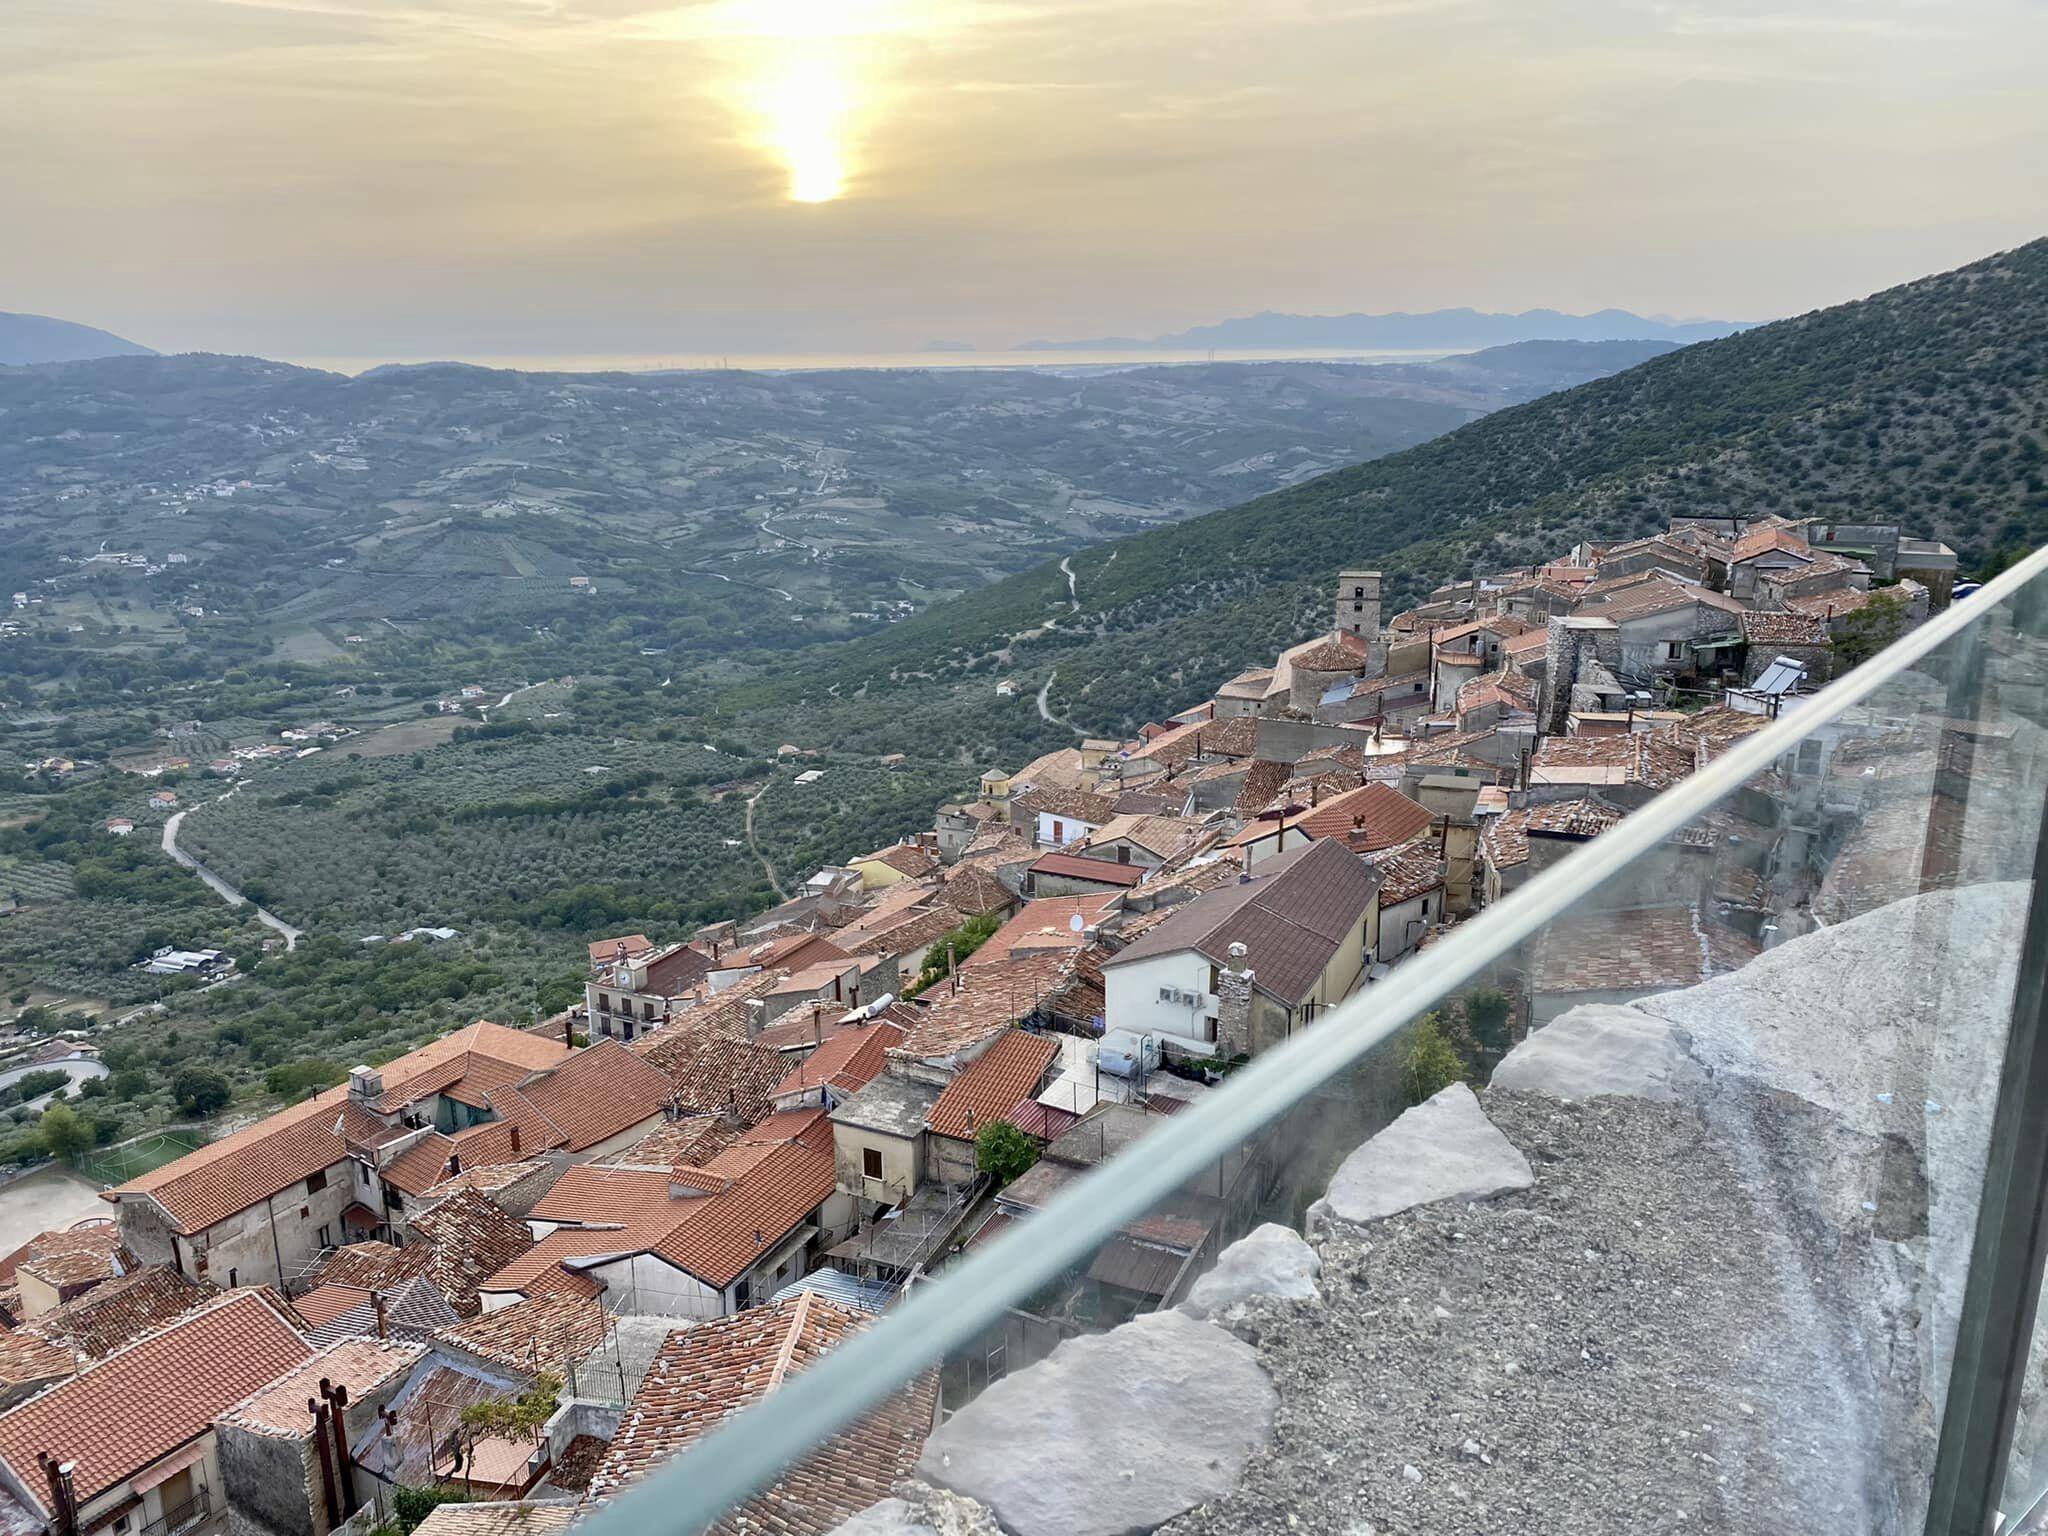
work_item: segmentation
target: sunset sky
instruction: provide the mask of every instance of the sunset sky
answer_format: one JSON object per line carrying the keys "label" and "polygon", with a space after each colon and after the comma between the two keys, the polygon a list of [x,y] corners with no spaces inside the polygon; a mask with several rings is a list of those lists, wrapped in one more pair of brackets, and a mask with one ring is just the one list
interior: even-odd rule
{"label": "sunset sky", "polygon": [[100,324],[154,346],[299,357],[912,349],[938,337],[998,348],[1035,336],[1148,335],[1248,312],[1617,306],[1684,317],[1767,318],[1850,297],[2047,233],[2048,4],[2013,0],[789,0],[7,0],[0,13],[0,306]]}

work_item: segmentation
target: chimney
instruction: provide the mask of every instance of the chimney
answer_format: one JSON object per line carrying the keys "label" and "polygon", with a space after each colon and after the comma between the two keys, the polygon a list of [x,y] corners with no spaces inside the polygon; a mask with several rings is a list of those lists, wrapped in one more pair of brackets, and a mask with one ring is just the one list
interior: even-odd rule
{"label": "chimney", "polygon": [[563,1043],[565,1047],[573,1049],[575,1033],[574,1025],[573,1010],[565,1010],[562,1018],[563,1032]]}
{"label": "chimney", "polygon": [[77,1522],[72,1480],[74,1463],[67,1461],[59,1464],[46,1452],[39,1451],[36,1458],[43,1469],[51,1491],[53,1536],[76,1536]]}
{"label": "chimney", "polygon": [[1217,1034],[1216,1049],[1218,1055],[1226,1060],[1252,1053],[1251,1024],[1252,989],[1255,973],[1244,964],[1248,954],[1248,948],[1240,941],[1228,945],[1228,963],[1219,969]]}
{"label": "chimney", "polygon": [[357,1100],[375,1100],[383,1095],[381,1072],[366,1065],[360,1065],[350,1070],[349,1079],[350,1098]]}
{"label": "chimney", "polygon": [[[346,1386],[332,1387],[326,1377],[319,1382],[320,1395],[329,1407],[329,1424],[333,1432],[334,1451],[340,1485],[340,1495],[344,1519],[353,1514],[357,1508],[352,1472],[352,1454],[347,1435],[346,1417],[349,1395]],[[382,1316],[382,1298],[378,1296],[379,1337],[383,1337]]]}
{"label": "chimney", "polygon": [[510,1147],[515,1156],[521,1152],[521,1132],[518,1123],[513,1123],[508,1126],[509,1132]]}
{"label": "chimney", "polygon": [[375,1333],[377,1338],[384,1339],[388,1337],[388,1313],[386,1300],[381,1292],[373,1291],[372,1298],[375,1320]]}
{"label": "chimney", "polygon": [[460,1153],[456,1152],[450,1155],[447,1166],[447,1176],[452,1177],[460,1175],[462,1171],[462,1165]]}

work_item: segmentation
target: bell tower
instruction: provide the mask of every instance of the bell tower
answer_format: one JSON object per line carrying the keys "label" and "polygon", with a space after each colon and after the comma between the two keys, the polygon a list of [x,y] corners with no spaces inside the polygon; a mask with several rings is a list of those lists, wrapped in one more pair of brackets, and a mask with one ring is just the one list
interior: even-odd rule
{"label": "bell tower", "polygon": [[1335,628],[1338,633],[1360,637],[1370,642],[1378,639],[1381,626],[1381,573],[1377,571],[1347,571],[1340,575],[1335,606]]}

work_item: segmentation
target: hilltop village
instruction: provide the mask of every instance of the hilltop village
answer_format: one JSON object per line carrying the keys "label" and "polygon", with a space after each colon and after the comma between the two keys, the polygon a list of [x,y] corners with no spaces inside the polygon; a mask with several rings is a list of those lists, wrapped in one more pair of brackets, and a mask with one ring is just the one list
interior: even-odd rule
{"label": "hilltop village", "polygon": [[[404,1510],[430,1536],[558,1530],[837,1344],[913,1285],[1038,1212],[1107,1158],[1143,1159],[1146,1137],[1236,1071],[1426,954],[1442,936],[1704,767],[1951,600],[1956,556],[1891,526],[1679,518],[1665,533],[1447,585],[1412,610],[1383,614],[1380,572],[1338,574],[1327,627],[1127,741],[1089,740],[982,778],[976,798],[941,807],[929,831],[816,871],[773,910],[685,935],[607,934],[591,943],[583,1003],[527,1029],[477,1021],[107,1192],[104,1218],[34,1238],[0,1265],[0,1531],[309,1536],[382,1530]],[[1787,757],[1646,863],[1625,890],[1590,897],[1487,980],[1492,1039],[1465,1039],[1472,1074],[1571,1009],[1695,987],[1808,930],[1839,924],[1919,887],[1898,853],[1928,839],[1925,785],[1896,775],[1901,742],[1843,729]],[[912,1472],[936,1423],[1077,1331],[1182,1305],[1214,1278],[1219,1255],[1322,1179],[1269,1141],[1243,1145],[964,1355],[901,1390],[736,1515],[733,1529],[828,1533]],[[1348,1107],[1357,1141],[1404,1108],[1401,1073],[1383,1060]],[[1993,773],[2001,743],[1982,732],[1947,744]],[[417,1513],[434,1490],[468,1500]]]}

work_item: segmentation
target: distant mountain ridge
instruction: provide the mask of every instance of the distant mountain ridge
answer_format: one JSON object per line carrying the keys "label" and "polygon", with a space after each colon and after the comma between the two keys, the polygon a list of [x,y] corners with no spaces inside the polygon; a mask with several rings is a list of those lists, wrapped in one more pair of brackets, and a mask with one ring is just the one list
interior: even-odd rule
{"label": "distant mountain ridge", "polygon": [[1612,307],[1586,315],[1573,315],[1551,309],[1533,309],[1516,314],[1492,313],[1461,307],[1420,313],[1352,314],[1325,316],[1268,312],[1218,322],[1151,339],[1105,338],[1066,341],[1036,340],[1022,343],[1017,350],[1048,350],[1324,348],[1468,350],[1531,341],[1577,341],[1660,340],[1680,344],[1719,338],[1750,328],[1752,323],[1708,320],[1681,322],[1648,318]]}
{"label": "distant mountain ridge", "polygon": [[41,315],[0,312],[0,365],[15,366],[80,361],[116,356],[155,356],[154,350],[94,327]]}

